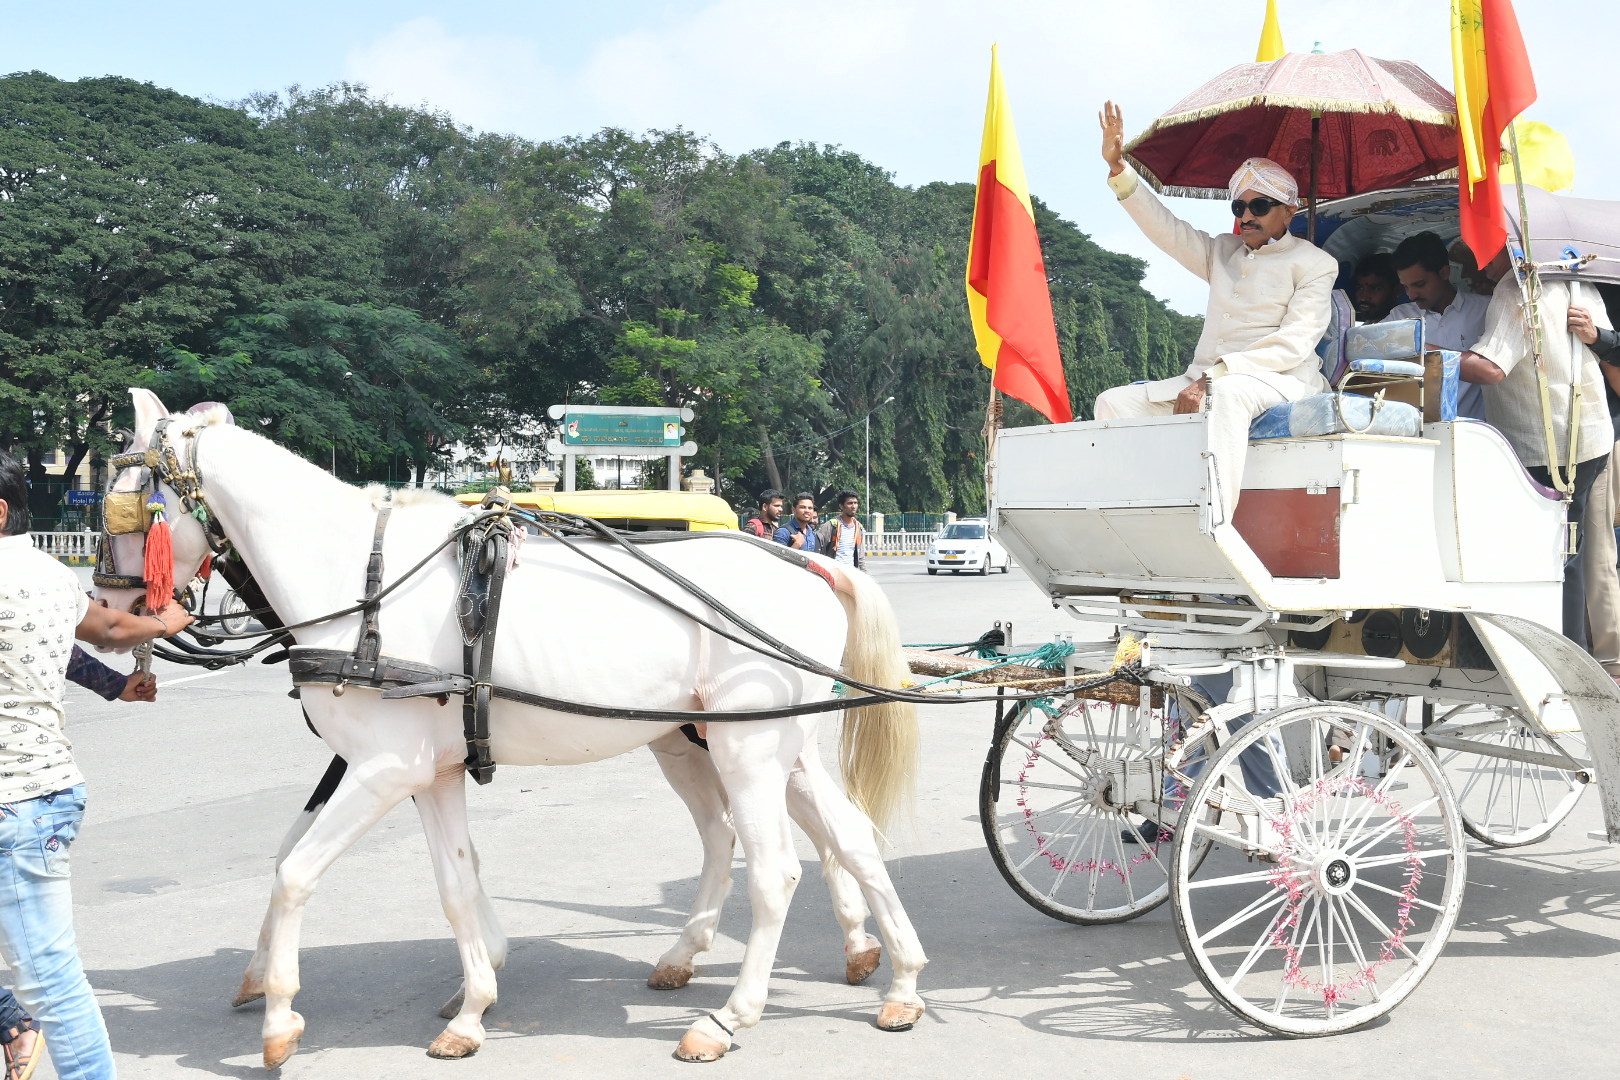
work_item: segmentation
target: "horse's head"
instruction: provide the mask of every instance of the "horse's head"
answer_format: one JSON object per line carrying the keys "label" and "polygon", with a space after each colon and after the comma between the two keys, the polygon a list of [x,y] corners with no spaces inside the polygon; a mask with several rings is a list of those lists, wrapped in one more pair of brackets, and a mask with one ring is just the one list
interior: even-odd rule
{"label": "horse's head", "polygon": [[[166,455],[154,469],[141,462],[114,470],[104,503],[103,549],[96,566],[94,599],[121,610],[135,611],[145,602],[146,550],[150,517],[145,508],[154,493],[164,496],[171,537],[174,581],[178,593],[196,575],[210,549],[201,523],[188,513],[170,475],[171,463]],[[161,400],[151,390],[131,388],[135,417],[133,436],[122,457],[152,450],[171,451],[180,471],[190,471],[197,441],[187,434],[230,420],[223,406],[201,413],[170,415]],[[168,419],[163,438],[158,437],[159,422]]]}

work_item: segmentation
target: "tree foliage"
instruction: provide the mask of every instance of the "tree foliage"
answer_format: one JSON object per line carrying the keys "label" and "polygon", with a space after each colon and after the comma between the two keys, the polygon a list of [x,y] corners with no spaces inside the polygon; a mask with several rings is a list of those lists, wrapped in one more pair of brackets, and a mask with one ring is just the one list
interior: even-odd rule
{"label": "tree foliage", "polygon": [[[393,105],[352,84],[255,96],[235,106],[210,104],[121,78],[64,82],[35,72],[0,79],[0,440],[32,456],[57,446],[102,453],[129,384],[148,383],[175,397],[226,400],[239,417],[319,462],[336,458],[345,477],[423,476],[454,441],[532,448],[547,436],[546,407],[566,401],[691,407],[701,463],[737,504],[765,485],[824,493],[865,481],[869,417],[872,498],[878,509],[982,510],[982,422],[989,381],[974,348],[962,286],[974,193],[970,184],[896,185],[882,168],[838,147],[786,143],[734,157],[688,131],[601,132],[537,143],[471,131],[443,114]],[[1107,251],[1035,199],[1063,361],[1077,417],[1108,385],[1171,374],[1185,364],[1200,327],[1144,292],[1141,261]],[[1008,423],[1038,422],[1033,411],[1011,402]]]}

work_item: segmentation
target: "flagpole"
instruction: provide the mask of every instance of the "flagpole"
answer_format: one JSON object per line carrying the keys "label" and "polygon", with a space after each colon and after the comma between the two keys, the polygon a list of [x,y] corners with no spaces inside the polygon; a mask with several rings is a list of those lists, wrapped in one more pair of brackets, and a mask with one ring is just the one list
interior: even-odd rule
{"label": "flagpole", "polygon": [[985,447],[984,477],[985,489],[985,508],[988,517],[994,496],[994,460],[997,432],[1001,426],[1002,416],[1002,406],[995,383],[995,373],[993,368],[983,432]]}

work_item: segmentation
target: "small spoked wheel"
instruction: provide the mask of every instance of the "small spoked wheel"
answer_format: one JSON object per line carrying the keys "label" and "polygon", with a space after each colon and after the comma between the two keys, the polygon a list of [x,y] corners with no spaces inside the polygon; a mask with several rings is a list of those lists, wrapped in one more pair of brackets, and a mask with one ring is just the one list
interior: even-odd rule
{"label": "small spoked wheel", "polygon": [[250,609],[246,601],[233,589],[227,592],[221,600],[219,613],[222,617],[219,625],[225,633],[238,635],[247,632],[252,617],[246,614]]}
{"label": "small spoked wheel", "polygon": [[[1186,955],[1209,991],[1234,1014],[1274,1034],[1317,1037],[1356,1029],[1388,1013],[1416,988],[1438,958],[1455,923],[1465,881],[1466,853],[1461,816],[1438,763],[1416,734],[1384,715],[1350,705],[1317,703],[1281,710],[1226,735],[1188,795],[1190,824],[1176,838],[1172,870],[1172,909]],[[1212,842],[1207,861],[1199,847]]]}
{"label": "small spoked wheel", "polygon": [[1544,731],[1515,707],[1470,703],[1451,708],[1422,734],[1433,748],[1456,796],[1465,830],[1474,838],[1493,847],[1521,847],[1544,839],[1570,814],[1588,785],[1589,768],[1577,768],[1588,761],[1585,737],[1571,717],[1567,730]]}
{"label": "small spoked wheel", "polygon": [[[1160,905],[1168,896],[1170,845],[1186,789],[1163,768],[1167,739],[1173,744],[1208,704],[1190,691],[1165,689],[1157,706],[1138,707],[1072,698],[1051,714],[1029,703],[1021,703],[990,752],[981,783],[981,820],[990,854],[1004,878],[1026,902],[1054,918],[1078,924],[1103,924],[1130,920]],[[1182,757],[1201,762],[1207,753],[1196,745],[1185,750]]]}

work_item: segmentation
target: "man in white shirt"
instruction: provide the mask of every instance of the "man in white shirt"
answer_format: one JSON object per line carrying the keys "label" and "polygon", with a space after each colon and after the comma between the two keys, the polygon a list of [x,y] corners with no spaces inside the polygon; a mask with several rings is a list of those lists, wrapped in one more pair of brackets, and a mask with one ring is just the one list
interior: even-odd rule
{"label": "man in white shirt", "polygon": [[75,636],[96,645],[124,648],[178,632],[193,620],[176,604],[155,615],[135,615],[91,604],[72,571],[32,546],[24,470],[12,456],[0,452],[0,853],[0,953],[12,971],[15,995],[41,1026],[56,1073],[64,1080],[111,1080],[115,1073],[105,1025],[76,951],[69,880],[69,849],[81,826],[86,789],[64,729],[63,693]]}
{"label": "man in white shirt", "polygon": [[1124,127],[1121,111],[1110,100],[1099,117],[1103,132],[1102,154],[1110,168],[1109,184],[1123,207],[1153,243],[1211,286],[1203,331],[1186,372],[1174,378],[1110,389],[1098,396],[1093,412],[1097,419],[1191,413],[1207,408],[1222,509],[1229,521],[1241,490],[1251,420],[1274,406],[1328,391],[1315,348],[1330,323],[1330,296],[1338,270],[1336,259],[1288,231],[1299,201],[1297,182],[1287,170],[1266,158],[1251,158],[1240,166],[1228,185],[1239,233],[1210,236],[1174,216],[1123,162]]}
{"label": "man in white shirt", "polygon": [[[1450,257],[1442,240],[1434,232],[1423,232],[1402,240],[1391,258],[1399,280],[1412,302],[1394,307],[1383,321],[1423,319],[1425,346],[1460,352],[1470,349],[1483,333],[1490,298],[1470,292],[1460,292],[1450,280],[1451,268]],[[1459,389],[1458,416],[1478,420],[1486,419],[1484,395],[1480,384],[1463,382]]]}
{"label": "man in white shirt", "polygon": [[[1539,382],[1519,284],[1515,273],[1501,271],[1507,264],[1499,258],[1488,269],[1501,274],[1488,305],[1484,330],[1479,340],[1462,357],[1461,378],[1484,386],[1488,421],[1505,436],[1532,477],[1545,486],[1554,486],[1548,463],[1558,466],[1562,475],[1569,459],[1570,437],[1576,438],[1576,476],[1566,509],[1568,520],[1581,523],[1592,486],[1605,472],[1615,440],[1597,356],[1570,331],[1571,300],[1589,309],[1592,323],[1599,329],[1612,329],[1600,299],[1589,287],[1563,281],[1543,281],[1538,306],[1553,445],[1548,444]],[[1583,560],[1573,555],[1566,561],[1563,588],[1563,634],[1588,649]],[[1572,376],[1580,379],[1581,401],[1574,433],[1569,430]],[[1572,299],[1575,287],[1584,294]]]}

